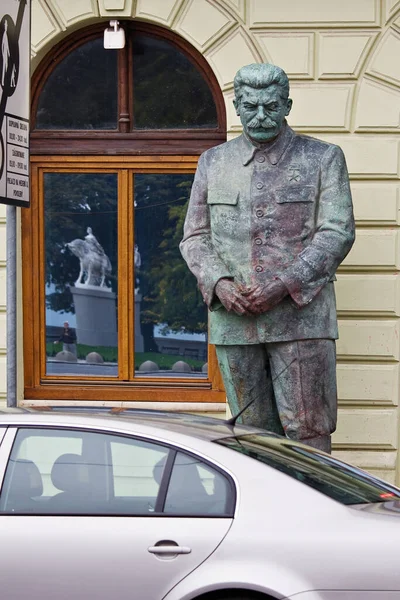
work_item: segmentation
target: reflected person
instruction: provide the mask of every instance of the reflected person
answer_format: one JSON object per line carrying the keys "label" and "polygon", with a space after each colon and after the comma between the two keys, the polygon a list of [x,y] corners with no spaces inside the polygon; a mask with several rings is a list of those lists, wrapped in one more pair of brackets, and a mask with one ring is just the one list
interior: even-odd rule
{"label": "reflected person", "polygon": [[329,452],[331,447],[331,433],[335,430],[337,417],[336,366],[335,340],[338,336],[334,287],[335,271],[354,243],[354,220],[348,175],[343,153],[338,146],[303,135],[297,135],[285,121],[293,105],[289,95],[289,82],[284,70],[270,64],[252,64],[239,69],[234,81],[235,97],[234,104],[244,130],[241,136],[205,152],[200,158],[192,190],[180,249],[189,267],[196,277],[204,299],[210,310],[210,342],[215,345],[231,411],[234,415],[249,402],[253,401],[242,417],[244,423],[264,428]]}
{"label": "reflected person", "polygon": [[55,344],[61,342],[63,343],[63,352],[71,352],[75,356],[77,356],[76,339],[76,334],[74,329],[69,326],[69,322],[65,321],[63,325],[63,330],[59,338],[53,342]]}

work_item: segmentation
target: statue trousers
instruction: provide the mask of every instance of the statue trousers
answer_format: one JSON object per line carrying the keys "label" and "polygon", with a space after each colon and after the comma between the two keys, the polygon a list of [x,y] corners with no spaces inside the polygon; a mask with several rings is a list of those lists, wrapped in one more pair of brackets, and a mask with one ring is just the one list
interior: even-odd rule
{"label": "statue trousers", "polygon": [[232,415],[236,414],[250,402],[253,402],[240,418],[244,424],[262,428],[329,452],[331,448],[330,435],[336,428],[337,413],[336,362],[336,350],[335,341],[331,339],[309,339],[293,341],[245,345],[216,345],[217,356],[227,395],[229,405]]}

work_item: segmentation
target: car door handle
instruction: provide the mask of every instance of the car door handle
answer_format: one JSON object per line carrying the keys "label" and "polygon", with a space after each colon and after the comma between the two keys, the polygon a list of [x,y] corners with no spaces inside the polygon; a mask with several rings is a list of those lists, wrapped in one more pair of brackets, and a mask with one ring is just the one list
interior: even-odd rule
{"label": "car door handle", "polygon": [[168,546],[152,546],[148,548],[148,552],[153,554],[160,555],[166,555],[191,554],[191,548],[184,546],[172,545]]}

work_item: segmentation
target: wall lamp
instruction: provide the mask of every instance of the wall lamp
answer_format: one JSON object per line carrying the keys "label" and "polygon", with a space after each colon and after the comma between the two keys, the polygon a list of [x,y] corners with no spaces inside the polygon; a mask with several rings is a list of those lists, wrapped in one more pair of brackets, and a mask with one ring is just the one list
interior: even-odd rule
{"label": "wall lamp", "polygon": [[119,20],[110,20],[110,27],[105,29],[104,34],[104,49],[119,49],[125,47],[125,34],[124,30],[119,25]]}

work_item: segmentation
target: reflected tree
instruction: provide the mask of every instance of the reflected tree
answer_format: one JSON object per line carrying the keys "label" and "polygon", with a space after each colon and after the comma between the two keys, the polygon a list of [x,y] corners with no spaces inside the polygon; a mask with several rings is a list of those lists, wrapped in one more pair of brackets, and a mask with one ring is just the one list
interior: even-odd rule
{"label": "reflected tree", "polygon": [[[201,74],[188,57],[171,43],[154,37],[138,34],[133,39],[134,115],[134,127],[147,129],[190,128],[217,128],[217,115],[215,103],[210,89]],[[179,93],[179,101],[176,100]]]}
{"label": "reflected tree", "polygon": [[117,57],[117,50],[104,49],[102,39],[96,39],[81,45],[63,59],[52,72],[45,84],[41,94],[36,115],[36,129],[117,129],[117,88],[118,84]]}
{"label": "reflected tree", "polygon": [[[141,321],[146,351],[156,350],[153,338],[154,325],[163,325],[165,331],[199,333],[207,333],[207,312],[195,279],[188,269],[180,254],[179,243],[182,238],[184,221],[193,178],[193,174],[137,174],[134,178],[135,200],[135,241],[141,253],[140,290],[143,298],[141,306]],[[79,271],[79,260],[66,248],[66,243],[76,238],[84,238],[90,226],[112,262],[112,274],[110,281],[113,291],[117,292],[117,175],[111,174],[46,173],[45,178],[45,212],[46,284],[54,290],[46,296],[47,307],[55,311],[75,312],[69,287],[76,281]]]}
{"label": "reflected tree", "polygon": [[188,174],[135,175],[135,234],[142,258],[142,266],[140,274],[140,287],[143,298],[141,310],[142,332],[145,338],[145,348],[147,352],[154,349],[151,337],[151,332],[155,324],[164,325],[164,331],[199,333],[207,333],[207,312],[195,279],[188,269],[179,251],[179,243],[182,239],[184,222],[193,176]]}
{"label": "reflected tree", "polygon": [[69,288],[77,279],[79,272],[79,260],[67,249],[66,244],[76,238],[84,238],[87,233],[87,227],[91,227],[102,245],[112,264],[112,274],[110,280],[113,291],[117,291],[117,176],[113,174],[46,173],[44,177],[45,197],[45,238],[46,284],[54,290],[46,296],[47,307],[55,311],[74,313],[72,298]]}

